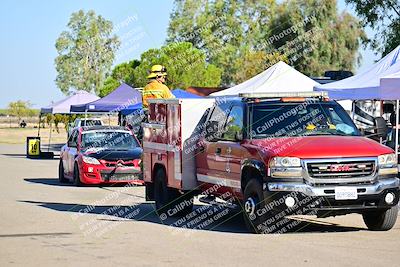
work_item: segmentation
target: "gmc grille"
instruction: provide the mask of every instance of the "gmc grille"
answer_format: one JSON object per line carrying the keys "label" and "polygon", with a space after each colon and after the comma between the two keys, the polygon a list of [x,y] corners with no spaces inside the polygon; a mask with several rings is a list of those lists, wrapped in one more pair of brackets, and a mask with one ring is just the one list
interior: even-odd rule
{"label": "gmc grille", "polygon": [[375,171],[375,161],[371,160],[372,161],[355,161],[331,162],[317,162],[307,163],[307,167],[308,171],[310,177],[316,179],[326,179],[349,178],[354,178],[371,176]]}

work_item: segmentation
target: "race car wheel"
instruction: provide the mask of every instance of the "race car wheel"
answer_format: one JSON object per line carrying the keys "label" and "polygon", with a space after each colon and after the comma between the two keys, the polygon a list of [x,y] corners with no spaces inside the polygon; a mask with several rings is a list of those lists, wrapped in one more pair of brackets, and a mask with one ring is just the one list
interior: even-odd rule
{"label": "race car wheel", "polygon": [[61,160],[60,158],[58,173],[59,174],[58,179],[60,183],[66,183],[67,181],[66,177],[65,179],[64,170],[62,158]]}
{"label": "race car wheel", "polygon": [[83,185],[80,178],[80,174],[79,169],[77,164],[75,164],[74,168],[73,181],[74,185],[79,187]]}

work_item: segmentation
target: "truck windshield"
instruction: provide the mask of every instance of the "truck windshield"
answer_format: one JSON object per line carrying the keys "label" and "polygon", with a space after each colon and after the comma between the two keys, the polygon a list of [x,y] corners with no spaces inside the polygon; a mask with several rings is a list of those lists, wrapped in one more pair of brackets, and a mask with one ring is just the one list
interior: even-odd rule
{"label": "truck windshield", "polygon": [[82,134],[82,148],[85,149],[96,148],[116,150],[128,150],[139,146],[135,139],[129,132],[107,131],[95,131]]}
{"label": "truck windshield", "polygon": [[356,136],[360,135],[360,133],[345,110],[341,106],[335,102],[313,102],[291,103],[284,103],[280,102],[268,103],[256,103],[252,105],[251,134],[252,138],[282,137],[318,135],[335,135]]}

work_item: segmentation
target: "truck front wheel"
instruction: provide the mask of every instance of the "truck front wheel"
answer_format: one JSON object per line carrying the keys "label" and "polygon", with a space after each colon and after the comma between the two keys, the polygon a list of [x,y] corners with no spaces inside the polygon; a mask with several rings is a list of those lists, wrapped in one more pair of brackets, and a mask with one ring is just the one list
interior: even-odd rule
{"label": "truck front wheel", "polygon": [[397,205],[387,210],[370,212],[371,213],[365,213],[363,216],[364,221],[369,230],[376,231],[386,231],[391,229],[395,224],[397,219],[398,213],[398,207]]}
{"label": "truck front wheel", "polygon": [[250,232],[255,233],[262,233],[266,231],[264,224],[266,221],[266,214],[261,210],[264,205],[264,201],[261,183],[256,179],[252,179],[245,185],[243,206],[242,207],[244,215],[244,220],[247,228]]}

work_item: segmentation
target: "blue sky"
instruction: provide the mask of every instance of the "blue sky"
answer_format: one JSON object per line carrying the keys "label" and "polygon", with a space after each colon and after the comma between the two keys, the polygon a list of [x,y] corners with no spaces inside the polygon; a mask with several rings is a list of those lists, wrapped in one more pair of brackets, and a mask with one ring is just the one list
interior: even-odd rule
{"label": "blue sky", "polygon": [[[33,1],[25,0],[2,0],[0,4],[0,35],[2,39],[0,43],[0,108],[5,108],[10,101],[20,100],[29,100],[35,109],[60,99],[64,96],[55,85],[56,72],[54,66],[54,59],[57,55],[54,45],[55,41],[61,32],[65,30],[71,13],[82,9],[87,10],[91,9],[117,25],[120,30],[116,33],[123,39],[121,48],[115,63],[121,62],[140,57],[140,54],[150,48],[159,47],[164,43],[170,14],[173,6],[173,0],[148,0],[144,1],[120,0],[109,1],[103,0],[89,0],[85,1],[71,0],[58,1],[50,0]],[[371,65],[377,58],[372,51],[360,49],[363,59],[359,71]],[[354,14],[351,7],[345,5],[344,0],[339,0],[339,10],[346,10]],[[371,36],[373,32],[367,29],[367,34]]]}

